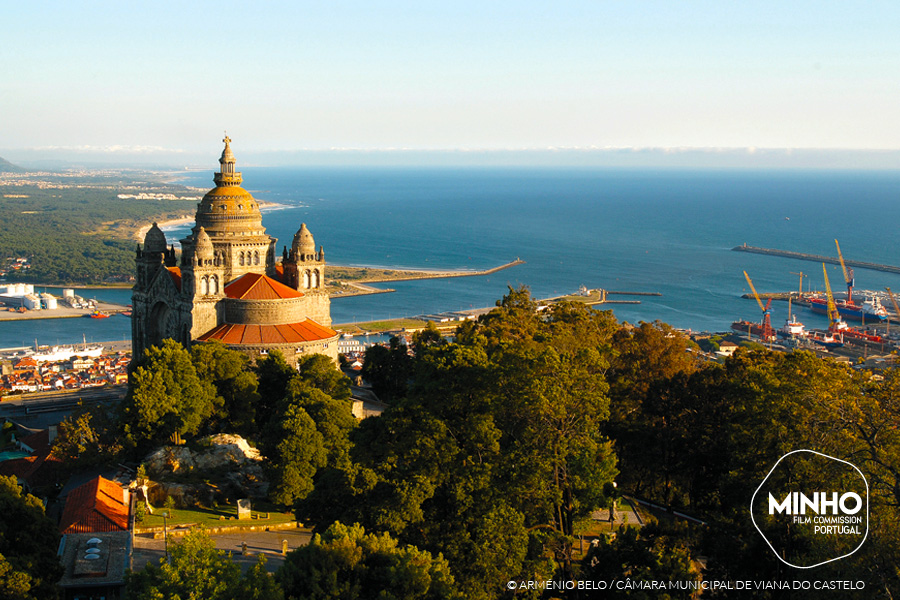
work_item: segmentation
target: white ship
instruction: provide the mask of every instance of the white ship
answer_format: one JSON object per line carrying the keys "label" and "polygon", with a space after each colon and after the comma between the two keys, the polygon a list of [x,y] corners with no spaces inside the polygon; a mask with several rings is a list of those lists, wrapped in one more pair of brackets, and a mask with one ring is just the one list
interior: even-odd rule
{"label": "white ship", "polygon": [[100,357],[103,350],[103,346],[88,346],[78,349],[72,346],[54,346],[41,351],[31,353],[29,356],[38,362],[56,362],[68,360],[75,356],[95,358]]}
{"label": "white ship", "polygon": [[35,351],[26,354],[38,362],[58,362],[68,360],[75,356],[94,358],[102,356],[103,346],[99,345],[93,345],[89,346],[86,342],[79,347],[71,346],[56,346],[39,348],[35,340]]}

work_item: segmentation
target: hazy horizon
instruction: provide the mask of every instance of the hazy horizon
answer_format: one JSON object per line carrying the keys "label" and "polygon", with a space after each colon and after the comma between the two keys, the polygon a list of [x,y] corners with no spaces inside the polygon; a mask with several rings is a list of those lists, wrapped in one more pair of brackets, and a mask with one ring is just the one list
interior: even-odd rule
{"label": "hazy horizon", "polygon": [[[578,148],[496,150],[462,149],[377,149],[371,150],[349,149],[241,152],[239,145],[234,145],[239,167],[323,167],[334,166],[357,167],[464,167],[468,166],[505,167],[681,168],[688,169],[827,169],[850,170],[895,170],[900,168],[900,150],[785,149],[729,148],[631,148],[586,149]],[[48,149],[0,149],[0,156],[14,164],[29,169],[114,168],[216,170],[218,155],[214,150],[208,154],[120,149]]]}
{"label": "hazy horizon", "polygon": [[238,159],[246,164],[385,163],[399,159],[416,164],[449,159],[469,165],[475,156],[486,161],[559,164],[560,157],[578,164],[781,166],[776,156],[801,167],[895,168],[900,147],[900,122],[895,115],[900,99],[900,6],[881,0],[859,4],[763,1],[748,5],[712,1],[609,3],[583,1],[498,3],[463,1],[451,4],[276,1],[254,5],[230,1],[139,5],[101,0],[97,2],[20,3],[7,6],[0,29],[3,33],[4,93],[0,95],[0,156],[20,162],[51,160],[204,166],[216,163],[225,129],[232,138]]}

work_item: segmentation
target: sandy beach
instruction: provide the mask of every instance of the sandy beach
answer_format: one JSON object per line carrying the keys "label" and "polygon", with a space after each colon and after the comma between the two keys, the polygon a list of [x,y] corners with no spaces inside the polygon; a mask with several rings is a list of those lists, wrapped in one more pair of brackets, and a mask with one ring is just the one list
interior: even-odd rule
{"label": "sandy beach", "polygon": [[[187,214],[174,219],[157,222],[157,224],[161,229],[169,227],[184,225],[195,222],[196,214]],[[271,210],[288,206],[279,203],[262,201],[257,201],[261,211]],[[147,233],[152,226],[152,223],[143,226],[134,232],[134,236],[137,241],[142,242]]]}

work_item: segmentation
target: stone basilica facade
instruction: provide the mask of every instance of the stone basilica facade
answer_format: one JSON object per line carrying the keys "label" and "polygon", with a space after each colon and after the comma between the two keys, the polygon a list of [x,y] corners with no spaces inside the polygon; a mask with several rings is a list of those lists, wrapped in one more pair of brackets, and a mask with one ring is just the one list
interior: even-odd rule
{"label": "stone basilica facade", "polygon": [[289,250],[285,247],[280,258],[276,257],[276,239],[266,234],[258,203],[242,186],[242,174],[235,171],[235,158],[226,135],[220,171],[214,175],[215,188],[209,191],[198,206],[195,225],[190,236],[180,241],[182,249],[180,260],[156,223],[147,233],[136,254],[136,279],[132,300],[132,356],[139,357],[149,346],[158,345],[166,338],[172,338],[190,348],[191,343],[218,340],[254,359],[274,349],[281,350],[288,362],[295,363],[299,356],[310,353],[323,353],[337,362],[337,332],[331,329],[330,300],[324,289],[325,262],[323,248],[316,249],[313,237],[304,223],[297,232]]}

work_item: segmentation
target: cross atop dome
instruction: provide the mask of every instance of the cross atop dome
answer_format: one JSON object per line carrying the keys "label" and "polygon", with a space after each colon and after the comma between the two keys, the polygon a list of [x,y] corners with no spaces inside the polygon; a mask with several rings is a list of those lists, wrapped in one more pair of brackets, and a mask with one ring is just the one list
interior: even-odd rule
{"label": "cross atop dome", "polygon": [[214,181],[218,187],[229,186],[239,186],[242,181],[242,177],[241,173],[235,171],[235,166],[236,160],[230,146],[231,139],[226,132],[223,140],[225,146],[220,159],[220,172],[214,175]]}

